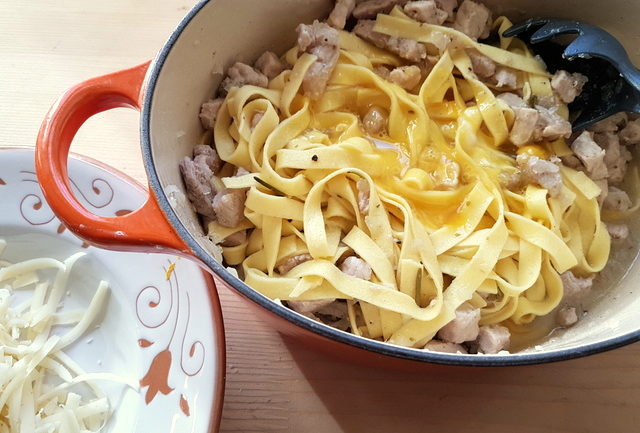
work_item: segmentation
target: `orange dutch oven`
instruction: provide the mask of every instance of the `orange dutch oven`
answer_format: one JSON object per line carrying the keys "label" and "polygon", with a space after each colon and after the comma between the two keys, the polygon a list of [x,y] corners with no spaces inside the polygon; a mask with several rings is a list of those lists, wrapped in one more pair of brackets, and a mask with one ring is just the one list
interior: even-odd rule
{"label": "orange dutch oven", "polygon": [[[281,52],[295,43],[295,28],[298,23],[326,17],[333,5],[333,0],[268,0],[200,1],[176,28],[154,61],[121,71],[88,80],[68,90],[53,106],[44,121],[37,140],[36,159],[37,174],[46,198],[53,210],[68,228],[91,244],[108,249],[150,252],[169,252],[191,258],[213,274],[218,285],[224,285],[246,300],[254,313],[285,334],[296,338],[297,342],[352,360],[368,364],[409,367],[427,362],[443,364],[493,366],[532,364],[573,358],[614,348],[640,339],[640,326],[635,313],[639,307],[637,262],[633,263],[629,276],[620,281],[600,307],[601,314],[592,311],[570,334],[542,343],[540,347],[519,353],[500,355],[470,355],[438,353],[392,345],[355,336],[308,319],[261,295],[226,270],[210,253],[208,241],[194,212],[171,191],[184,191],[178,165],[183,156],[189,155],[202,132],[198,117],[200,105],[213,94],[228,67],[236,61],[251,62],[266,50]],[[142,207],[126,215],[115,217],[100,217],[86,210],[73,195],[67,175],[68,152],[75,134],[83,123],[94,114],[117,107],[127,107],[141,111],[140,141],[149,184],[149,197]],[[604,26],[630,47],[630,41],[640,39],[640,30],[635,21],[639,7],[635,3],[622,0],[611,0],[605,8],[600,1],[541,2],[530,0],[512,0],[505,2],[494,0],[483,2],[499,13],[505,13],[515,21],[532,16],[550,16],[580,19]]]}

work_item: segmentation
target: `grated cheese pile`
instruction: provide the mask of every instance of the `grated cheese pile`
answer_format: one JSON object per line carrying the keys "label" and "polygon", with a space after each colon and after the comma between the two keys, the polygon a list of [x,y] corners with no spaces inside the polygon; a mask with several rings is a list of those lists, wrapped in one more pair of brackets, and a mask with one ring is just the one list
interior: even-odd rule
{"label": "grated cheese pile", "polygon": [[[88,307],[81,311],[60,311],[71,269],[85,253],[76,253],[62,262],[51,258],[37,258],[13,264],[0,260],[0,433],[98,432],[104,427],[111,413],[108,397],[92,382],[98,380],[126,381],[113,375],[105,373],[86,374],[63,350],[80,338],[95,321],[106,301],[109,292],[108,283],[101,281]],[[21,294],[31,295],[29,299],[16,301],[15,291],[26,292]],[[86,390],[71,392],[70,387],[84,382]],[[64,332],[51,332],[55,326],[65,326]],[[54,278],[40,278],[42,273],[55,273]],[[0,254],[6,245],[5,240],[0,239]]]}

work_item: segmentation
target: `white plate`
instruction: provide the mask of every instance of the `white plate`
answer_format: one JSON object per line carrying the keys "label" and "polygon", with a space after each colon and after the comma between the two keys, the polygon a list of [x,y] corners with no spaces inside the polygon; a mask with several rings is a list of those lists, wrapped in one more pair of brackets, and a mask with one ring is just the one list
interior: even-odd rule
{"label": "white plate", "polygon": [[[223,326],[219,303],[212,278],[191,261],[168,255],[114,252],[88,246],[63,227],[45,202],[36,179],[34,167],[34,152],[30,149],[2,148],[0,152],[0,236],[9,242],[1,257],[12,262],[42,256],[63,259],[78,251],[84,251],[88,254],[77,263],[71,275],[69,292],[64,302],[66,309],[87,305],[101,278],[110,282],[111,294],[102,323],[75,343],[67,353],[88,372],[108,372],[131,378],[141,384],[138,392],[118,384],[102,382],[101,386],[108,395],[114,413],[107,426],[106,432],[138,433],[201,432],[218,431],[224,390],[225,352]],[[89,211],[105,216],[112,216],[136,209],[145,201],[146,193],[142,187],[122,174],[93,161],[75,156],[69,160],[70,180],[79,199]],[[170,264],[175,264],[174,271],[167,273]]]}

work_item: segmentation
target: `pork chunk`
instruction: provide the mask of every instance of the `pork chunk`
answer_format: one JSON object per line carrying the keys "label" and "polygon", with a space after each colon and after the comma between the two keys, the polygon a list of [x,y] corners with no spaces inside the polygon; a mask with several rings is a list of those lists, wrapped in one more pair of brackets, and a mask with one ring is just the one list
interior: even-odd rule
{"label": "pork chunk", "polygon": [[471,0],[464,0],[458,9],[455,21],[453,27],[473,39],[482,39],[489,36],[492,22],[492,15],[489,9],[481,4]]}
{"label": "pork chunk", "polygon": [[493,76],[496,72],[496,64],[493,60],[477,51],[478,50],[469,50],[468,53],[474,73],[481,79],[487,79]]}
{"label": "pork chunk", "polygon": [[424,349],[431,351],[445,353],[450,353],[454,354],[458,353],[463,354],[468,354],[467,350],[460,344],[451,343],[435,340],[430,340],[424,347]]}
{"label": "pork chunk", "polygon": [[506,327],[499,325],[488,325],[479,327],[477,339],[478,351],[485,354],[495,354],[508,348],[510,341],[510,331]]}
{"label": "pork chunk", "polygon": [[358,191],[358,205],[360,213],[364,215],[368,214],[369,209],[370,193],[370,184],[364,179],[359,179],[356,184],[356,187]]}
{"label": "pork chunk", "polygon": [[311,25],[300,24],[297,28],[298,36],[298,45],[300,52],[306,52],[316,56],[317,59],[308,70],[303,80],[303,89],[305,94],[312,99],[317,99],[321,97],[325,90],[332,73],[336,66],[339,56],[339,34],[337,30],[324,23],[316,21]]}
{"label": "pork chunk", "polygon": [[598,201],[599,206],[602,206],[608,194],[609,187],[608,184],[608,180],[606,179],[600,179],[593,182],[600,188],[601,191],[597,198],[597,203]]}
{"label": "pork chunk", "polygon": [[271,80],[282,72],[285,68],[285,66],[278,56],[274,53],[270,51],[266,51],[257,59],[255,63],[255,67],[264,75],[270,80]]}
{"label": "pork chunk", "polygon": [[577,323],[578,319],[577,311],[575,307],[570,306],[566,306],[559,309],[557,313],[556,318],[558,325],[565,327],[569,327]]}
{"label": "pork chunk", "polygon": [[588,129],[593,132],[616,132],[624,126],[627,122],[627,114],[624,112],[620,112],[602,120],[590,126]]}
{"label": "pork chunk", "polygon": [[388,115],[387,111],[383,108],[378,106],[371,106],[365,115],[362,120],[363,128],[366,133],[372,135],[382,135],[387,128],[388,119]]}
{"label": "pork chunk", "polygon": [[292,309],[297,312],[302,314],[313,313],[317,312],[322,309],[330,305],[335,302],[335,298],[324,299],[307,301],[287,301],[287,305]]}
{"label": "pork chunk", "polygon": [[347,20],[352,13],[354,9],[356,4],[356,0],[336,0],[334,8],[330,14],[326,22],[332,27],[338,29],[344,29]]}
{"label": "pork chunk", "polygon": [[589,80],[587,77],[579,73],[573,73],[571,74],[564,70],[559,70],[553,75],[551,82],[552,87],[556,93],[564,103],[570,103],[574,101],[576,97],[580,94],[585,83]]}
{"label": "pork chunk", "polygon": [[568,270],[560,275],[563,285],[564,292],[562,303],[572,306],[578,306],[590,292],[593,284],[593,278],[584,278],[576,277],[574,273]]}
{"label": "pork chunk", "polygon": [[441,25],[447,20],[448,16],[447,12],[439,8],[434,0],[421,0],[417,1],[408,2],[404,7],[404,12],[409,16],[417,21],[430,24]]}
{"label": "pork chunk", "polygon": [[217,114],[223,103],[225,99],[221,98],[217,98],[215,99],[211,99],[202,104],[199,116],[202,125],[204,129],[213,129],[215,125],[215,121],[217,117]]}
{"label": "pork chunk", "polygon": [[607,167],[604,161],[605,152],[593,139],[592,134],[588,131],[584,131],[577,137],[571,145],[572,150],[585,167],[590,178],[594,180],[597,180],[606,178],[608,174]]}
{"label": "pork chunk", "polygon": [[631,160],[631,155],[625,146],[621,146],[620,143],[619,136],[611,132],[595,133],[594,136],[594,141],[605,151],[604,162],[607,168],[608,177],[609,183],[618,183],[622,181],[626,172],[627,162]]}
{"label": "pork chunk", "polygon": [[351,276],[362,279],[366,280],[370,280],[372,276],[372,270],[369,264],[368,264],[363,260],[355,256],[349,256],[340,264],[339,269],[344,273]]}
{"label": "pork chunk", "polygon": [[603,204],[603,208],[608,210],[623,211],[628,210],[632,204],[630,199],[626,192],[618,188],[611,186],[605,199]]}
{"label": "pork chunk", "polygon": [[448,16],[447,21],[453,22],[455,19],[455,15],[454,11],[458,6],[458,0],[435,0],[438,7],[439,8],[447,13]]}
{"label": "pork chunk", "polygon": [[193,153],[195,162],[201,161],[205,163],[211,170],[213,174],[217,174],[222,167],[223,163],[215,149],[208,145],[195,145]]}
{"label": "pork chunk", "polygon": [[250,126],[251,130],[255,129],[256,125],[257,126],[264,116],[264,112],[256,112],[252,117]]}
{"label": "pork chunk", "polygon": [[570,123],[557,114],[555,107],[550,109],[539,105],[534,106],[539,112],[539,120],[536,133],[534,133],[534,139],[538,138],[538,139],[542,138],[550,140],[556,140],[562,137],[569,138],[572,132],[572,128]]}
{"label": "pork chunk", "polygon": [[399,56],[410,61],[417,63],[427,58],[427,54],[425,46],[414,40],[409,39],[392,37],[388,35],[374,31],[375,21],[371,20],[362,20],[358,22],[353,31],[356,35],[382,49],[386,49]]}
{"label": "pork chunk", "polygon": [[607,222],[606,225],[607,230],[612,240],[617,243],[621,242],[625,240],[629,237],[629,228],[627,224],[621,223]]}
{"label": "pork chunk", "polygon": [[457,344],[469,341],[474,341],[478,336],[479,331],[480,309],[474,308],[467,305],[463,305],[456,311],[454,319],[438,331],[438,338],[443,341]]}
{"label": "pork chunk", "polygon": [[297,266],[312,259],[311,255],[307,253],[303,254],[295,255],[285,258],[280,265],[276,268],[279,274],[283,275],[287,273],[292,269]]}
{"label": "pork chunk", "polygon": [[503,101],[513,109],[518,108],[529,108],[529,105],[519,96],[513,93],[509,92],[505,92],[497,96],[497,98]]}
{"label": "pork chunk", "polygon": [[196,161],[186,157],[180,162],[180,168],[187,192],[187,197],[194,207],[197,213],[209,218],[215,219],[216,215],[213,203],[216,192],[210,181],[214,174],[209,166],[202,157]]}
{"label": "pork chunk", "polygon": [[244,85],[252,85],[260,87],[268,87],[268,79],[265,75],[246,64],[239,62],[237,62],[227,70],[228,76],[222,81],[221,86],[222,91],[226,94],[234,87],[240,87]]}
{"label": "pork chunk", "polygon": [[389,81],[398,85],[406,90],[410,90],[415,88],[419,84],[421,77],[421,71],[419,67],[414,65],[409,66],[401,66],[393,69],[390,73],[388,79]]}
{"label": "pork chunk", "polygon": [[391,11],[395,5],[403,6],[410,0],[365,0],[357,4],[353,11],[353,16],[358,19],[366,19],[375,18],[380,13],[387,13]]}
{"label": "pork chunk", "polygon": [[624,128],[620,130],[619,135],[621,142],[625,145],[635,145],[640,143],[640,119],[636,119],[628,122]]}
{"label": "pork chunk", "polygon": [[235,227],[241,222],[244,217],[244,210],[246,198],[246,188],[234,189],[225,188],[217,193],[213,200],[213,207],[215,211],[218,223],[223,226],[228,227]]}
{"label": "pork chunk", "polygon": [[530,108],[514,108],[515,120],[509,135],[511,142],[515,145],[519,147],[531,142],[539,117],[539,113],[537,110]]}
{"label": "pork chunk", "polygon": [[232,247],[240,245],[245,242],[247,238],[247,234],[246,230],[241,230],[230,235],[225,238],[221,243],[222,246],[227,247]]}
{"label": "pork chunk", "polygon": [[517,74],[514,69],[502,66],[497,66],[495,74],[492,76],[492,80],[495,84],[495,86],[502,90],[514,90],[518,88]]}
{"label": "pork chunk", "polygon": [[547,189],[551,197],[557,197],[561,192],[563,184],[559,166],[556,163],[525,154],[519,154],[516,159],[517,164],[520,169],[522,180],[526,183],[538,184],[540,186]]}

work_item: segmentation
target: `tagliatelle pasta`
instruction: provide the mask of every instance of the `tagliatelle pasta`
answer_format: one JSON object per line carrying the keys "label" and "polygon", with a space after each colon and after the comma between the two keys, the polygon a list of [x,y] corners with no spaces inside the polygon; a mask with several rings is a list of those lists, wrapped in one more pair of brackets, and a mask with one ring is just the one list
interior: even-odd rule
{"label": "tagliatelle pasta", "polygon": [[[226,263],[240,267],[244,282],[269,298],[288,301],[346,300],[351,333],[404,346],[423,347],[467,304],[480,309],[480,325],[502,324],[515,332],[524,332],[537,317],[545,316],[558,307],[564,293],[560,275],[570,270],[577,275],[591,275],[603,269],[609,256],[610,242],[597,199],[601,188],[581,172],[562,166],[562,186],[555,195],[533,182],[518,190],[506,188],[504,180],[518,171],[508,133],[514,122],[513,110],[474,72],[468,50],[476,50],[497,64],[517,71],[528,97],[539,98],[551,95],[550,75],[520,40],[501,37],[496,47],[479,43],[453,28],[419,23],[396,8],[389,14],[378,14],[374,29],[381,34],[421,42],[438,60],[412,93],[375,73],[377,65],[398,66],[404,63],[397,55],[374,46],[351,33],[341,30],[339,59],[322,96],[311,100],[303,91],[303,79],[319,57],[292,49],[283,58],[292,66],[271,79],[267,89],[248,84],[230,89],[216,117],[213,140],[221,160],[247,172],[220,179],[226,188],[247,188],[243,222],[233,229],[211,221],[208,234],[217,241],[249,228],[248,237],[237,245],[222,247]],[[374,106],[389,114],[385,132],[376,135],[364,131],[361,118]],[[369,280],[342,272],[340,262],[352,254],[366,263],[372,272]],[[561,156],[567,145],[563,138],[536,143],[536,151]],[[290,270],[278,267],[290,257],[306,257]],[[500,32],[511,25],[503,16],[493,23]],[[566,118],[568,112],[564,104],[557,112]],[[449,42],[441,50],[443,37]]]}

